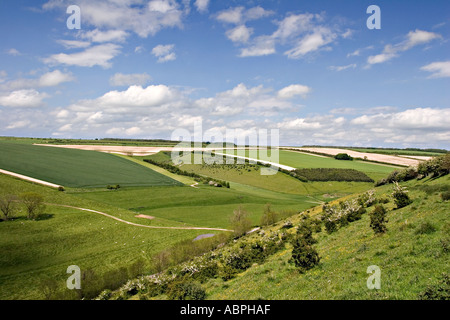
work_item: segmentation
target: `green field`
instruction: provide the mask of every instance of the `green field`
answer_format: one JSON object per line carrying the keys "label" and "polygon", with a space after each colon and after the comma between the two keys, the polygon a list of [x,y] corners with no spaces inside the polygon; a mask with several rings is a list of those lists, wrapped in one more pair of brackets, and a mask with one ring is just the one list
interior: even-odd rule
{"label": "green field", "polygon": [[[47,205],[42,218],[36,221],[26,220],[24,209],[20,207],[15,220],[7,221],[0,221],[1,246],[0,265],[0,299],[44,299],[40,283],[46,279],[56,279],[62,286],[67,278],[66,270],[68,266],[76,264],[83,270],[93,269],[99,277],[108,272],[128,267],[138,260],[144,261],[146,270],[150,267],[152,255],[181,240],[192,239],[206,231],[198,230],[181,230],[151,229],[124,224],[99,214],[51,205]],[[187,225],[163,219],[148,220],[134,217],[137,213],[97,201],[91,201],[75,195],[80,193],[70,194],[33,184],[0,174],[0,195],[9,194],[19,195],[24,192],[36,192],[43,195],[46,203],[69,205],[101,211],[128,221],[144,225],[185,227]],[[106,189],[105,193],[117,193]]]}
{"label": "green field", "polygon": [[109,154],[92,151],[88,151],[31,145],[0,141],[0,168],[6,170],[64,186],[76,188],[99,187],[104,187],[108,185],[133,186],[144,186],[181,185],[181,183],[166,176],[122,158]]}

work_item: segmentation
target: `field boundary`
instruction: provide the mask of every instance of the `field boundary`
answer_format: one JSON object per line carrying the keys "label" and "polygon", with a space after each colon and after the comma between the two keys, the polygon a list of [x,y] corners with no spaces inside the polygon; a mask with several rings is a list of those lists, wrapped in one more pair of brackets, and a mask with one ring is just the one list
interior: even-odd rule
{"label": "field boundary", "polygon": [[32,182],[46,186],[58,189],[58,188],[63,187],[63,186],[55,184],[45,181],[34,178],[16,173],[9,171],[1,169],[0,168],[0,173],[3,174],[11,176],[27,181]]}
{"label": "field boundary", "polygon": [[135,226],[139,227],[143,227],[153,229],[160,229],[183,230],[205,230],[216,231],[235,232],[232,230],[225,229],[219,228],[195,227],[172,227],[154,226],[144,225],[131,222],[121,219],[103,212],[95,210],[77,207],[73,206],[57,204],[50,203],[46,203],[46,205],[56,206],[74,209],[84,211],[95,213],[99,214],[104,216],[115,220],[126,224]]}

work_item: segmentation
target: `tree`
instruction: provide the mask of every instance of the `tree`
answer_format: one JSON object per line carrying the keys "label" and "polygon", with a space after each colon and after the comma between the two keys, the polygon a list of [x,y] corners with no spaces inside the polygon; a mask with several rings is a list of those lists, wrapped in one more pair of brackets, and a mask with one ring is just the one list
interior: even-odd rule
{"label": "tree", "polygon": [[264,213],[262,217],[261,218],[261,225],[266,226],[271,225],[277,222],[279,217],[279,214],[273,211],[270,204],[266,204],[264,209]]}
{"label": "tree", "polygon": [[25,206],[27,211],[27,215],[28,219],[34,219],[38,218],[40,214],[42,214],[45,209],[44,200],[43,198],[40,194],[32,192],[28,192],[21,195],[21,199]]}
{"label": "tree", "polygon": [[235,236],[239,237],[240,236],[244,234],[248,231],[250,230],[252,223],[248,217],[248,214],[240,205],[239,208],[234,210],[233,212],[233,216],[231,217],[231,221],[230,221],[234,231]]}
{"label": "tree", "polygon": [[0,197],[0,210],[3,214],[5,218],[6,221],[13,217],[13,215],[17,207],[16,205],[17,197],[13,195],[5,195]]}

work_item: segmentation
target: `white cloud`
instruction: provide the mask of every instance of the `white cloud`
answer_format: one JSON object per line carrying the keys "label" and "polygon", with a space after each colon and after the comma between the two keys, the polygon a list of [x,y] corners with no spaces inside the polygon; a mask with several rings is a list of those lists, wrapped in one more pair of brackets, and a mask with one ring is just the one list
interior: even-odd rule
{"label": "white cloud", "polygon": [[58,70],[54,70],[56,71],[46,73],[39,78],[39,81],[38,86],[41,87],[48,87],[57,86],[62,83],[66,82],[70,82],[74,80],[74,77],[69,73],[64,73]]}
{"label": "white cloud", "polygon": [[356,68],[357,65],[355,64],[348,64],[350,65],[340,66],[330,66],[329,69],[332,70],[339,72],[342,71],[346,70],[350,68]]}
{"label": "white cloud", "polygon": [[295,84],[286,87],[278,91],[278,97],[282,98],[283,99],[288,99],[292,98],[297,95],[299,95],[305,98],[307,94],[310,93],[311,89],[310,87],[303,85]]}
{"label": "white cloud", "polygon": [[20,129],[25,128],[29,126],[31,122],[28,120],[18,120],[20,121],[15,121],[10,123],[6,128],[8,130]]}
{"label": "white cloud", "polygon": [[75,49],[86,48],[90,46],[91,44],[91,43],[87,41],[71,40],[58,40],[57,42],[64,46],[67,49]]}
{"label": "white cloud", "polygon": [[306,36],[301,39],[295,47],[285,52],[288,57],[294,59],[302,57],[307,54],[311,52],[316,51],[320,49],[324,46],[332,42],[336,38],[336,34],[329,29],[324,27],[317,27],[313,32],[313,33]]}
{"label": "white cloud", "polygon": [[371,56],[368,57],[367,61],[369,65],[383,63],[392,59],[395,57],[399,56],[400,53],[411,49],[416,46],[430,42],[436,39],[442,38],[441,35],[431,32],[424,31],[417,29],[414,31],[410,31],[407,35],[405,40],[397,44],[393,45],[389,44],[385,46],[383,52],[377,55]]}
{"label": "white cloud", "polygon": [[54,70],[54,71],[46,73],[36,79],[29,79],[21,78],[13,80],[7,81],[0,85],[0,89],[4,91],[13,91],[21,89],[28,89],[44,87],[53,87],[65,82],[70,82],[75,80],[74,76],[70,73],[65,73],[58,70]]}
{"label": "white cloud", "polygon": [[17,50],[18,49],[12,48],[6,51],[7,53],[8,54],[12,56],[19,56],[23,54]]}
{"label": "white cloud", "polygon": [[158,62],[161,63],[174,60],[176,59],[176,55],[173,51],[173,50],[175,46],[174,44],[170,44],[166,45],[159,45],[153,48],[152,50],[152,54],[156,57],[158,58]]}
{"label": "white cloud", "polygon": [[109,44],[102,44],[88,48],[83,51],[71,54],[61,53],[52,55],[44,60],[45,64],[56,65],[61,64],[68,65],[72,65],[86,67],[92,67],[97,65],[106,68],[110,68],[112,65],[110,61],[111,60],[120,53],[120,46],[113,44],[107,43]]}
{"label": "white cloud", "polygon": [[8,75],[6,71],[2,70],[0,70],[0,83],[1,83],[5,82]]}
{"label": "white cloud", "polygon": [[[323,15],[306,13],[304,14],[288,14],[283,20],[275,22],[279,27],[271,35],[261,35],[249,40],[250,34],[243,43],[247,46],[241,49],[240,57],[259,56],[274,54],[278,44],[292,47],[283,53],[290,59],[299,59],[306,55],[319,50],[330,49],[327,45],[333,43],[338,37],[339,33],[332,28],[323,24]],[[225,12],[229,22],[233,20],[244,21],[242,17],[238,17],[242,10],[238,10],[239,7]],[[347,31],[340,36],[348,37]],[[231,33],[230,29],[227,34]]]}
{"label": "white cloud", "polygon": [[253,28],[249,28],[244,25],[241,25],[229,30],[226,32],[226,36],[233,42],[237,42],[244,43],[248,42],[248,41],[250,37],[253,32]]}
{"label": "white cloud", "polygon": [[275,46],[275,42],[273,38],[269,36],[260,36],[256,38],[255,38],[251,45],[248,47],[241,49],[240,57],[247,57],[262,56],[274,54],[276,51]]}
{"label": "white cloud", "polygon": [[[131,0],[107,0],[103,1],[79,0],[76,4],[82,8],[82,14],[83,24],[89,25],[104,30],[114,30],[133,31],[141,37],[145,38],[156,33],[165,28],[182,27],[183,12],[176,0],[153,0],[149,1]],[[50,0],[41,7],[45,10],[65,9],[74,3],[70,0]]]}
{"label": "white cloud", "polygon": [[431,78],[439,78],[450,77],[450,61],[443,61],[441,62],[434,62],[429,64],[422,67],[421,66],[421,70],[433,73],[428,77]]}
{"label": "white cloud", "polygon": [[220,11],[216,16],[216,19],[221,22],[226,23],[240,25],[238,24],[243,24],[248,21],[257,20],[271,15],[275,12],[269,10],[265,10],[265,9],[259,6],[254,7],[246,9],[242,6],[238,6],[240,7],[235,7]]}
{"label": "white cloud", "polygon": [[110,42],[124,42],[128,36],[128,33],[122,30],[113,30],[101,31],[97,29],[93,29],[95,30],[88,31],[80,35],[81,38],[90,40],[90,41],[99,43]]}
{"label": "white cloud", "polygon": [[18,107],[22,107],[26,108],[31,107],[38,107],[42,105],[44,99],[49,96],[45,93],[41,93],[33,89],[26,89],[14,91],[6,95],[0,96],[0,106],[7,107],[11,107],[13,108]]}
{"label": "white cloud", "polygon": [[243,22],[243,15],[244,7],[234,7],[236,8],[232,8],[225,10],[224,10],[218,13],[216,19],[221,22],[235,24],[239,24]]}
{"label": "white cloud", "polygon": [[206,12],[208,10],[209,2],[211,1],[207,0],[196,0],[194,4],[198,11],[202,13]]}
{"label": "white cloud", "polygon": [[151,78],[147,73],[137,74],[129,74],[115,73],[110,79],[110,85],[115,86],[125,86],[140,85],[142,86],[146,84]]}

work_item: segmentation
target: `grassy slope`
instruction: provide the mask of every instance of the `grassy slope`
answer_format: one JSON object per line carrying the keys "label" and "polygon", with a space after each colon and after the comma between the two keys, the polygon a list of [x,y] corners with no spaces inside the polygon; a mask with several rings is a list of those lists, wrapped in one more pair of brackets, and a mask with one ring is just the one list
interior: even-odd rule
{"label": "grassy slope", "polygon": [[[411,182],[404,184],[410,187],[410,195],[414,202],[407,207],[397,210],[392,210],[394,206],[392,202],[385,205],[390,209],[389,214],[388,233],[377,237],[370,228],[368,215],[331,235],[322,232],[316,236],[319,242],[315,245],[321,257],[320,265],[302,275],[288,261],[291,255],[291,248],[287,248],[270,258],[266,263],[252,267],[234,279],[227,282],[217,279],[211,281],[206,285],[209,299],[417,299],[417,295],[425,289],[428,284],[436,283],[443,272],[450,273],[450,260],[448,254],[443,251],[441,240],[448,239],[450,224],[448,217],[450,203],[441,201],[439,192],[428,195],[419,189],[420,185],[450,184],[450,176],[432,181]],[[368,290],[366,284],[368,275],[366,271],[371,264],[381,267],[381,290]],[[437,230],[428,234],[418,234],[417,231],[424,222],[430,222]],[[390,193],[393,185],[381,187],[377,191],[377,195]]]}
{"label": "grassy slope", "polygon": [[110,154],[100,152],[37,146],[7,142],[0,142],[0,168],[10,171],[46,181],[69,187],[105,187],[109,184],[118,184],[126,186],[171,185],[179,185],[179,182],[159,173],[134,163]]}
{"label": "grassy slope", "polygon": [[[39,299],[43,298],[38,286],[42,279],[53,278],[63,283],[67,279],[66,270],[69,265],[76,264],[84,270],[91,268],[99,274],[122,267],[127,267],[139,258],[148,263],[151,255],[179,241],[193,238],[204,233],[200,230],[164,230],[141,228],[124,224],[97,214],[66,208],[47,206],[43,219],[39,221],[27,221],[22,208],[18,212],[14,221],[0,221],[0,245],[2,249],[0,257],[0,299]],[[182,226],[182,224],[164,219],[147,220],[133,217],[137,213],[93,200],[83,199],[77,196],[82,193],[67,194],[45,187],[26,182],[0,174],[0,194],[20,194],[24,192],[37,192],[43,195],[47,203],[58,203],[92,209],[105,212],[131,222],[156,226]]]}

